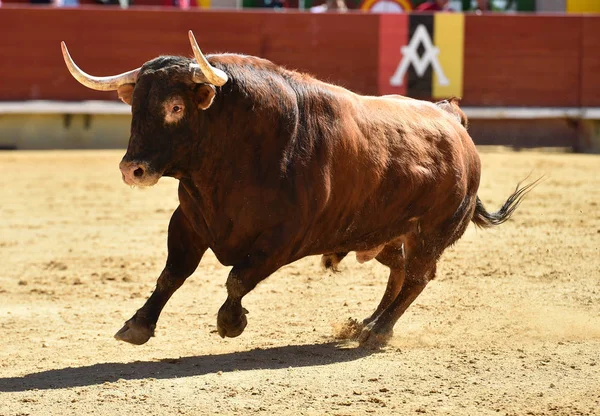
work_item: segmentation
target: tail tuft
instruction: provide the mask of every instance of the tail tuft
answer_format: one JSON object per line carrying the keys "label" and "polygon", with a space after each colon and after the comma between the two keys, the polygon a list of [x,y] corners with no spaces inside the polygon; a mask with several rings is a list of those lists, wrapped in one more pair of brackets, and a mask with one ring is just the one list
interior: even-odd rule
{"label": "tail tuft", "polygon": [[501,224],[509,220],[524,198],[543,178],[543,176],[535,181],[520,188],[521,182],[519,182],[514,192],[509,197],[503,205],[497,212],[491,213],[486,210],[481,200],[477,196],[475,211],[472,220],[474,224],[483,229],[493,227]]}

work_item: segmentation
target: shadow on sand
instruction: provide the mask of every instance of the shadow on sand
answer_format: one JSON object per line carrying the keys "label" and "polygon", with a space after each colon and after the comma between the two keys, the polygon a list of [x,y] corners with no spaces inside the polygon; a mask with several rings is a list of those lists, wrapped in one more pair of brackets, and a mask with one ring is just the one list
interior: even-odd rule
{"label": "shadow on sand", "polygon": [[183,357],[176,359],[165,359],[158,361],[140,361],[129,363],[102,363],[80,367],[70,367],[39,372],[19,377],[0,378],[0,392],[18,392],[36,389],[59,389],[95,385],[115,381],[119,379],[134,380],[150,378],[165,379],[197,376],[211,373],[265,369],[278,369],[292,367],[306,367],[353,361],[374,353],[362,348],[348,348],[335,341],[321,344],[296,345],[214,355]]}

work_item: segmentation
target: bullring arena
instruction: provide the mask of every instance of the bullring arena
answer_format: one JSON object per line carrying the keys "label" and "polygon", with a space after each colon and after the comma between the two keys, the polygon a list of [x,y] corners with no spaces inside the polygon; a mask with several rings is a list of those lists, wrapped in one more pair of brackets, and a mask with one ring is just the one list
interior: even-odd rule
{"label": "bullring arena", "polygon": [[[75,415],[425,415],[600,416],[600,137],[600,12],[584,16],[571,0],[557,14],[543,15],[544,0],[537,0],[538,14],[465,10],[461,13],[323,13],[158,8],[155,0],[140,0],[127,11],[82,0],[80,9],[36,8],[8,0],[0,9],[0,30],[10,42],[0,42],[0,276],[0,416]],[[433,101],[456,95],[471,121],[469,129],[481,157],[482,173],[478,195],[489,211],[496,211],[520,182],[543,177],[507,223],[484,231],[471,224],[462,238],[442,254],[436,276],[400,319],[388,344],[373,350],[347,335],[350,324],[371,315],[386,287],[388,269],[374,260],[360,264],[352,252],[334,273],[323,269],[316,255],[280,268],[244,298],[249,324],[240,337],[221,339],[217,329],[217,312],[227,296],[226,281],[230,268],[222,266],[210,249],[182,288],[173,295],[161,315],[154,337],[140,347],[116,340],[112,337],[151,294],[167,257],[167,226],[178,203],[177,180],[166,177],[149,189],[125,186],[118,167],[127,146],[131,108],[116,101],[116,92],[93,92],[76,83],[64,66],[58,42],[65,40],[81,68],[99,76],[129,70],[162,53],[192,56],[185,35],[192,28],[205,52],[230,51],[260,56],[368,95],[401,94]],[[440,60],[421,73],[400,60],[418,55],[415,38],[428,40]],[[406,6],[423,0],[395,2]]]}
{"label": "bullring arena", "polygon": [[176,181],[165,177],[154,188],[139,190],[123,185],[117,166],[123,151],[4,152],[0,154],[2,215],[0,247],[3,261],[1,287],[0,415],[162,414],[304,414],[308,415],[423,414],[595,415],[600,407],[598,384],[600,333],[599,247],[600,236],[598,156],[543,152],[520,152],[480,147],[484,173],[479,194],[488,207],[498,207],[519,181],[531,173],[547,175],[545,180],[529,195],[511,221],[496,229],[481,231],[471,225],[463,238],[441,258],[438,276],[399,321],[390,345],[378,353],[362,349],[355,342],[336,339],[338,330],[348,318],[363,318],[372,312],[385,286],[388,271],[374,261],[360,265],[351,256],[340,265],[340,274],[323,272],[318,257],[309,257],[281,269],[246,297],[250,325],[240,337],[222,340],[216,332],[216,312],[226,296],[224,285],[228,270],[209,253],[163,312],[155,337],[141,348],[113,340],[112,335],[151,292],[166,257],[166,227],[176,203]]}

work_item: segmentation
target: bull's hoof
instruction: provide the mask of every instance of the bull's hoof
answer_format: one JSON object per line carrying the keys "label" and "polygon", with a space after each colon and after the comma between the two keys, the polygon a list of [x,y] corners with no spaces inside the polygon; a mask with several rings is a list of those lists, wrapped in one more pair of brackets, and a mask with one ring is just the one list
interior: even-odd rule
{"label": "bull's hoof", "polygon": [[156,325],[153,324],[145,325],[137,321],[135,316],[127,321],[123,327],[114,335],[115,339],[137,345],[141,345],[147,342],[150,338],[154,336],[154,332]]}
{"label": "bull's hoof", "polygon": [[358,337],[358,339],[360,346],[369,349],[379,349],[385,346],[392,337],[394,332],[391,330],[385,331],[377,329],[373,322],[366,326],[365,326]]}
{"label": "bull's hoof", "polygon": [[233,316],[229,311],[222,309],[219,311],[217,319],[217,328],[219,335],[223,338],[227,337],[232,338],[236,337],[243,333],[244,330],[247,325],[247,319],[245,315],[249,312],[244,308],[242,308],[242,314],[237,316]]}

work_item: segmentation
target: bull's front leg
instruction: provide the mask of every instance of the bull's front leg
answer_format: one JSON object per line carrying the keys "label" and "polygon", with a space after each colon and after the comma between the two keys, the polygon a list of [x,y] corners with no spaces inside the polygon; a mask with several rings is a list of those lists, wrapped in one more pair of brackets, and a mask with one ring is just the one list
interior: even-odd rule
{"label": "bull's front leg", "polygon": [[237,337],[243,332],[247,324],[246,314],[249,312],[243,307],[241,302],[243,297],[255,288],[257,284],[269,276],[281,267],[289,262],[291,258],[291,245],[283,243],[280,237],[292,234],[284,224],[264,232],[255,242],[254,249],[242,264],[234,265],[227,278],[226,286],[228,297],[219,310],[217,318],[217,327],[220,337]]}
{"label": "bull's front leg", "polygon": [[179,207],[173,213],[170,222],[168,232],[168,258],[165,266],[157,281],[156,288],[143,306],[125,324],[115,335],[116,339],[138,345],[145,344],[154,333],[159,315],[169,299],[173,294],[196,269],[208,246],[195,231]]}
{"label": "bull's front leg", "polygon": [[217,326],[218,332],[221,337],[237,337],[243,332],[247,324],[247,319],[245,315],[249,312],[242,307],[241,300],[248,293],[261,281],[277,270],[278,267],[270,266],[265,264],[258,267],[233,267],[229,274],[226,285],[228,296],[226,300],[219,310],[217,318]]}

